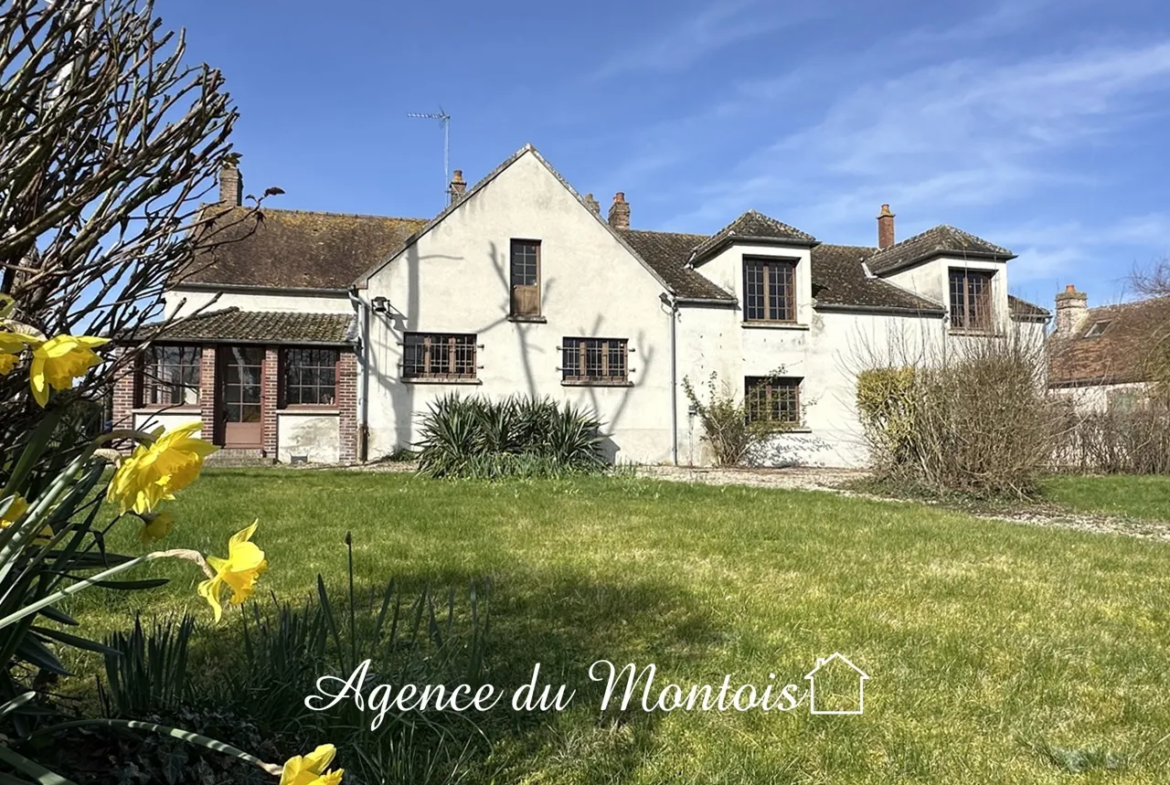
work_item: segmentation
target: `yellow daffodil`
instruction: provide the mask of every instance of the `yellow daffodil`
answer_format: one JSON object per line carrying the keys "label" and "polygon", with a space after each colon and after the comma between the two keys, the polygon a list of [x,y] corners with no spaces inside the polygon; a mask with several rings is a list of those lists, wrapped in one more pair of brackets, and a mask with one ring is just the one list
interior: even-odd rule
{"label": "yellow daffodil", "polygon": [[124,513],[132,509],[140,515],[150,512],[162,501],[172,499],[173,493],[191,484],[197,477],[202,467],[204,458],[219,448],[191,435],[202,427],[197,421],[163,434],[152,445],[139,445],[130,457],[122,461],[107,490],[107,500],[120,504],[120,511]]}
{"label": "yellow daffodil", "polygon": [[33,358],[30,373],[30,381],[34,399],[42,407],[47,405],[50,387],[57,390],[67,390],[71,388],[75,379],[84,376],[89,369],[101,363],[102,359],[91,349],[109,343],[108,339],[85,336],[59,335],[36,346],[33,351]]}
{"label": "yellow daffodil", "polygon": [[0,330],[0,376],[8,373],[20,362],[20,356],[26,347],[39,345],[40,341],[34,336],[28,334],[6,330]]}
{"label": "yellow daffodil", "polygon": [[6,510],[0,514],[0,528],[6,528],[14,523],[23,516],[29,506],[26,500],[21,496],[14,496]]}
{"label": "yellow daffodil", "polygon": [[306,755],[293,757],[284,764],[279,785],[338,785],[341,781],[344,770],[339,769],[326,773],[324,771],[332,761],[336,753],[334,745],[326,744],[317,747],[313,752]]}
{"label": "yellow daffodil", "polygon": [[[5,511],[0,514],[0,529],[6,529],[20,519],[25,513],[29,506],[27,501],[21,496],[15,496]],[[38,545],[42,545],[49,541],[54,535],[52,528],[46,524],[41,530],[33,542]]]}
{"label": "yellow daffodil", "polygon": [[173,517],[169,512],[149,513],[142,515],[143,525],[138,533],[138,537],[143,544],[148,546],[162,539],[170,532],[174,525]]}
{"label": "yellow daffodil", "polygon": [[253,593],[257,579],[267,570],[268,565],[262,550],[249,541],[259,524],[257,520],[252,525],[230,537],[227,560],[208,555],[207,562],[216,572],[215,577],[200,583],[197,590],[199,595],[206,599],[213,609],[216,623],[221,619],[222,611],[221,591],[225,585],[231,588],[232,594],[230,600],[233,605],[241,605]]}

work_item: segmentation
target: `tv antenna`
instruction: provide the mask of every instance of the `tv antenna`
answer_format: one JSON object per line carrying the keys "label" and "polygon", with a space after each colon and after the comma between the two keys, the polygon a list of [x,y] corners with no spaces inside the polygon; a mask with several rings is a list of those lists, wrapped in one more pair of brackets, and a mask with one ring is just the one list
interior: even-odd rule
{"label": "tv antenna", "polygon": [[444,180],[443,187],[444,199],[446,199],[449,186],[449,127],[451,118],[440,105],[438,113],[408,113],[407,118],[437,120],[441,122],[443,127],[444,141]]}

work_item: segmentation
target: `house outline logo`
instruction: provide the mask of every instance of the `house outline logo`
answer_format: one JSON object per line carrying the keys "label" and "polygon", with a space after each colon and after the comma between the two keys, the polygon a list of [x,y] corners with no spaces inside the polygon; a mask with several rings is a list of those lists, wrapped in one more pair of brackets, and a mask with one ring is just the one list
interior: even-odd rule
{"label": "house outline logo", "polygon": [[[864,683],[871,677],[840,653],[835,652],[828,657],[824,658],[817,658],[816,666],[804,677],[809,683],[810,713],[826,715],[858,715],[864,713]],[[816,673],[835,659],[842,662],[858,674],[858,710],[833,710],[817,709],[816,704]]]}

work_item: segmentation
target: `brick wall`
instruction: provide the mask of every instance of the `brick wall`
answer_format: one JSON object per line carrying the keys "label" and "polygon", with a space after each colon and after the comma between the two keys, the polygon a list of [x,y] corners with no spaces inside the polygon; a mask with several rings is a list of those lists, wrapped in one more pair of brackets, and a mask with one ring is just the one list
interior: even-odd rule
{"label": "brick wall", "polygon": [[216,347],[212,345],[206,345],[201,348],[199,401],[200,401],[202,427],[201,438],[206,441],[215,441],[216,409]]}
{"label": "brick wall", "polygon": [[338,383],[339,429],[340,442],[339,449],[339,458],[342,463],[355,462],[358,457],[358,425],[357,416],[358,376],[356,354],[352,351],[342,350],[340,357]]}
{"label": "brick wall", "polygon": [[269,345],[266,349],[262,374],[261,400],[262,404],[262,448],[264,456],[273,457],[277,456],[277,414],[279,402],[279,347]]}
{"label": "brick wall", "polygon": [[137,402],[137,381],[134,366],[128,366],[123,370],[123,374],[116,379],[113,390],[112,411],[113,425],[114,429],[133,428],[133,409]]}

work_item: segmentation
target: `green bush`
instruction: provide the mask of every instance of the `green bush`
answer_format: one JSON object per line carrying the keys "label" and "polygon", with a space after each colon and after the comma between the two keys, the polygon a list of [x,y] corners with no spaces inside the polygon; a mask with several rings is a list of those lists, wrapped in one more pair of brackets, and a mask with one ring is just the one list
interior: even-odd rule
{"label": "green bush", "polygon": [[463,398],[450,394],[431,404],[422,422],[418,471],[426,476],[489,479],[512,477],[544,477],[601,472],[607,464],[600,447],[601,439],[599,420],[568,404],[560,404],[548,398],[540,399],[517,397],[496,400],[480,397]]}

